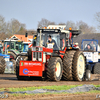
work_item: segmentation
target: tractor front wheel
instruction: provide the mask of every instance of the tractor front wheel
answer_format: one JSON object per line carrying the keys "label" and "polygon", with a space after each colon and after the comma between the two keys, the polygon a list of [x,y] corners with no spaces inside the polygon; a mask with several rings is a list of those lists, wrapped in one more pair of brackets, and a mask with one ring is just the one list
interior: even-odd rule
{"label": "tractor front wheel", "polygon": [[55,81],[60,81],[60,80],[62,77],[62,72],[63,68],[62,61],[60,57],[51,57],[48,63],[47,70],[47,76],[48,80]]}
{"label": "tractor front wheel", "polygon": [[85,71],[86,60],[84,55],[82,51],[76,51],[74,55],[73,62],[72,73],[73,71],[72,75],[73,73],[73,79],[76,81],[83,81],[84,77]]}

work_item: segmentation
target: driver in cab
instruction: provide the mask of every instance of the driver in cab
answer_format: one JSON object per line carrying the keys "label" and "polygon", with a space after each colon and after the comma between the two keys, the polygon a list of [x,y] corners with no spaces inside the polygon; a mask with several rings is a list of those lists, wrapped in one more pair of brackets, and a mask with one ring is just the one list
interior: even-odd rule
{"label": "driver in cab", "polygon": [[55,40],[51,38],[51,35],[49,35],[47,45],[48,48],[52,48],[56,50],[57,48],[57,46]]}
{"label": "driver in cab", "polygon": [[93,49],[90,44],[87,44],[87,46],[84,50],[88,51],[89,50],[93,50]]}

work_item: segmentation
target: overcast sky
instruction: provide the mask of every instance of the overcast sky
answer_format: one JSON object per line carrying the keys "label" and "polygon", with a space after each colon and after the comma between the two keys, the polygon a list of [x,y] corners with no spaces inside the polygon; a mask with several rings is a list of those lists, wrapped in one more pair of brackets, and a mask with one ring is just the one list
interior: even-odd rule
{"label": "overcast sky", "polygon": [[66,22],[72,20],[70,21],[76,22],[81,20],[91,26],[95,26],[96,28],[96,23],[94,19],[95,19],[94,16],[96,13],[96,12],[100,12],[100,0],[0,0],[0,16],[1,14],[4,18],[5,16],[5,21],[9,21],[13,18],[14,18],[20,21],[18,22],[25,23],[26,25],[26,29],[36,29],[39,21],[43,18],[45,18],[51,21],[53,21],[57,24],[61,22],[66,23]]}

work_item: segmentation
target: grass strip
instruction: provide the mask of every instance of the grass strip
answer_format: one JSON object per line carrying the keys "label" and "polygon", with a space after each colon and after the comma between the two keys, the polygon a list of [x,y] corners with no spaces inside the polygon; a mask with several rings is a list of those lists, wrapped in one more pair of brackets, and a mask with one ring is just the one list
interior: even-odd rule
{"label": "grass strip", "polygon": [[[81,85],[64,85],[58,86],[55,85],[51,86],[41,86],[37,87],[33,86],[34,87],[27,87],[13,88],[0,88],[0,91],[8,91],[12,92],[25,91],[30,91],[38,89],[45,89],[58,90],[66,90],[79,86],[83,86]],[[94,90],[93,91],[93,93],[96,92],[98,93],[100,91]],[[93,85],[97,88],[98,87],[100,87],[100,85]],[[88,91],[91,92],[92,92],[92,91]],[[46,93],[45,92],[45,94],[46,94]],[[78,94],[78,93],[77,92],[77,94]]]}
{"label": "grass strip", "polygon": [[66,90],[79,86],[83,86],[81,85],[64,85],[58,86],[54,85],[52,86],[44,86],[34,87],[36,86],[32,87],[27,87],[13,88],[1,88],[0,91],[5,91],[6,90],[11,92],[24,91],[30,91],[38,89],[45,89],[58,90]]}

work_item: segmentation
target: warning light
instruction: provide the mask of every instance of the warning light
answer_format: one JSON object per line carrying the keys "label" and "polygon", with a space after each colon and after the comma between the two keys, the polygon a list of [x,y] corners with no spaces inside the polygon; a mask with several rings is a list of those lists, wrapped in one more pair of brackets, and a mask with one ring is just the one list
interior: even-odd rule
{"label": "warning light", "polygon": [[47,27],[44,27],[44,29],[47,29]]}
{"label": "warning light", "polygon": [[72,30],[71,26],[69,29],[70,30]]}
{"label": "warning light", "polygon": [[37,37],[34,37],[35,40]]}

